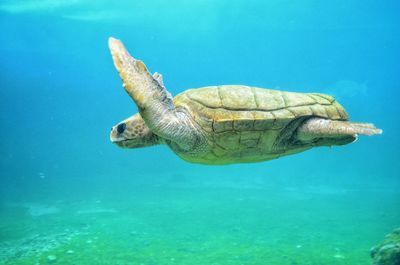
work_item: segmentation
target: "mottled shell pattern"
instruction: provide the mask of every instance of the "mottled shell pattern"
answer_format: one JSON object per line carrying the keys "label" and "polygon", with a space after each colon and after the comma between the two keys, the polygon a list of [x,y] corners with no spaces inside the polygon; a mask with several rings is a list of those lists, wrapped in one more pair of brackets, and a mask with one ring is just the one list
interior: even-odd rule
{"label": "mottled shell pattern", "polygon": [[[194,120],[204,133],[210,146],[210,150],[201,157],[196,158],[188,157],[184,154],[178,154],[184,159],[194,162],[202,162],[211,163],[216,160],[220,163],[229,163],[230,161],[251,162],[273,159],[288,154],[285,148],[280,149],[277,142],[284,133],[285,128],[294,126],[287,126],[298,118],[317,117],[327,118],[333,120],[348,120],[348,115],[340,104],[332,97],[328,95],[315,93],[302,93],[288,92],[254,87],[233,85],[213,86],[187,90],[174,97],[174,104],[177,109],[182,108],[191,115]],[[312,146],[299,146],[299,150],[292,150],[291,154],[302,151]]]}

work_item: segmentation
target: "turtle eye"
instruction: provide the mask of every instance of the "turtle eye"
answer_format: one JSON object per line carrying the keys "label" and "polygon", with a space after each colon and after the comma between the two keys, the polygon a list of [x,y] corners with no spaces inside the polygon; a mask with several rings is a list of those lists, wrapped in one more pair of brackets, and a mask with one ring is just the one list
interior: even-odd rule
{"label": "turtle eye", "polygon": [[117,132],[120,134],[122,134],[126,128],[126,124],[124,123],[122,123],[118,125],[117,128]]}

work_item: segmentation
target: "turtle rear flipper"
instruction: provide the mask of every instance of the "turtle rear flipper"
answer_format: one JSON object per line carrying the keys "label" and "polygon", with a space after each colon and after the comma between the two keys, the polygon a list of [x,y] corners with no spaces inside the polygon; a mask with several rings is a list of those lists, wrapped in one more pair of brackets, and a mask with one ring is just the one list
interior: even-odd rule
{"label": "turtle rear flipper", "polygon": [[171,94],[166,89],[163,83],[162,76],[157,73],[151,75],[143,62],[132,57],[125,48],[121,41],[113,38],[109,38],[109,45],[115,66],[123,82],[123,86],[128,93],[138,106],[140,113],[146,124],[150,128],[153,133],[166,140],[174,142],[180,147],[185,150],[191,149],[198,140],[198,133],[192,122],[190,117],[183,112],[177,111],[174,106]]}
{"label": "turtle rear flipper", "polygon": [[311,118],[306,121],[298,128],[297,135],[297,139],[304,143],[310,142],[314,142],[319,144],[317,145],[340,145],[349,143],[357,139],[357,135],[365,135],[370,136],[380,134],[382,133],[382,130],[377,128],[371,123],[358,123],[354,122],[333,120],[318,118]]}

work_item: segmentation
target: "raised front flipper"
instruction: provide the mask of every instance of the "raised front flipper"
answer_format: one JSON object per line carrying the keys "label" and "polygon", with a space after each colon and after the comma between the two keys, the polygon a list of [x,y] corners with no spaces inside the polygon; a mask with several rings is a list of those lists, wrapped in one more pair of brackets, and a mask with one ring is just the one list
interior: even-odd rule
{"label": "raised front flipper", "polygon": [[171,94],[165,89],[161,75],[157,73],[151,75],[142,61],[136,59],[131,56],[120,41],[113,38],[109,38],[109,45],[115,66],[123,82],[123,86],[127,92],[135,102],[139,109],[141,115],[145,121],[147,126],[157,135],[162,138],[174,142],[183,149],[188,150],[194,148],[199,136],[199,132],[195,128],[191,119],[186,113],[176,110],[173,103]]}

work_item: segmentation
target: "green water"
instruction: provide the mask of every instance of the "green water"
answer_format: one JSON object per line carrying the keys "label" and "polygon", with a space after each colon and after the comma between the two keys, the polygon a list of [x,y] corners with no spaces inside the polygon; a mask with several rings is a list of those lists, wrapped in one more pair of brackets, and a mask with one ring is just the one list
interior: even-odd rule
{"label": "green water", "polygon": [[[382,235],[388,232],[387,227],[398,225],[400,214],[398,208],[398,191],[362,190],[339,190],[329,189],[321,192],[321,187],[302,190],[290,188],[279,191],[270,189],[206,188],[202,187],[180,188],[152,188],[142,192],[136,191],[129,196],[112,196],[83,201],[65,201],[28,203],[2,206],[0,257],[1,264],[144,264],[148,265],[165,264],[266,264],[293,265],[298,264],[321,265],[364,265],[370,262],[369,249],[381,239]],[[48,260],[50,255],[56,255],[55,263]]]}

